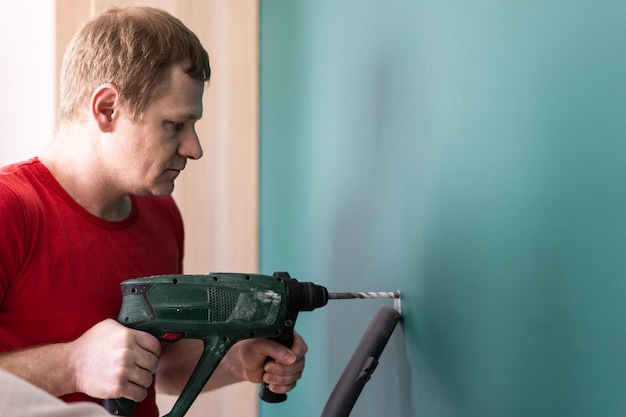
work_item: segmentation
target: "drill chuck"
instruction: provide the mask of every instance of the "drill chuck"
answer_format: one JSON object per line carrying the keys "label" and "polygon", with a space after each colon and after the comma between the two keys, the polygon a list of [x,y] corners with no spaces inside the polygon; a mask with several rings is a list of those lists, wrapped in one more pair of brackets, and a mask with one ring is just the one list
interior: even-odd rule
{"label": "drill chuck", "polygon": [[329,297],[329,293],[325,287],[308,282],[301,283],[298,283],[299,287],[299,299],[297,302],[300,311],[312,311],[317,308],[325,306],[327,304]]}

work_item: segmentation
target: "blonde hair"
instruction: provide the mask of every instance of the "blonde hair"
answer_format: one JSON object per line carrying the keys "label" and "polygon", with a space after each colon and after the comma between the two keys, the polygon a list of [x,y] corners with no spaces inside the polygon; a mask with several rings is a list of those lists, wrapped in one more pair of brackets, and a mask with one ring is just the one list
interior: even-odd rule
{"label": "blonde hair", "polygon": [[61,71],[59,119],[71,121],[79,119],[94,90],[104,83],[114,83],[118,88],[124,105],[135,119],[140,119],[149,105],[166,87],[172,64],[184,64],[184,69],[190,77],[207,82],[210,77],[209,56],[196,35],[178,19],[163,10],[147,7],[136,7],[123,9],[113,8],[86,23],[71,41],[64,55]]}

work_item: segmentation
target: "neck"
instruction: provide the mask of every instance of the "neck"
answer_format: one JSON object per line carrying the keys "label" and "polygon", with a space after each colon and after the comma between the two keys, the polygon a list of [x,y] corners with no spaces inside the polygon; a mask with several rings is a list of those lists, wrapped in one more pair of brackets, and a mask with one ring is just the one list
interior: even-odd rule
{"label": "neck", "polygon": [[90,148],[88,135],[78,138],[68,132],[64,132],[59,134],[50,147],[39,158],[57,181],[75,201],[93,215],[108,221],[122,221],[130,215],[132,205],[130,196],[119,191],[108,182],[105,169],[93,147]]}

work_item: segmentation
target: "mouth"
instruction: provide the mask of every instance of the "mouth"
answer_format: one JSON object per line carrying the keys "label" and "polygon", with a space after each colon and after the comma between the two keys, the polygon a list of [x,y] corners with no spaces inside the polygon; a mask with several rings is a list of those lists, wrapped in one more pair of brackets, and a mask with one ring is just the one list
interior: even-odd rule
{"label": "mouth", "polygon": [[168,175],[172,175],[175,178],[184,170],[186,165],[185,161],[176,161],[179,163],[174,163],[170,166],[166,166],[164,173],[168,173]]}
{"label": "mouth", "polygon": [[184,164],[183,166],[179,167],[173,166],[175,167],[170,167],[165,170],[170,171],[180,172],[184,170],[185,168]]}
{"label": "mouth", "polygon": [[168,168],[170,170],[180,172],[184,170],[186,166],[185,160],[181,160],[179,164],[175,164],[172,166]]}
{"label": "mouth", "polygon": [[175,168],[169,168],[167,169],[166,169],[165,173],[174,178],[174,179],[177,178],[184,168],[179,169]]}

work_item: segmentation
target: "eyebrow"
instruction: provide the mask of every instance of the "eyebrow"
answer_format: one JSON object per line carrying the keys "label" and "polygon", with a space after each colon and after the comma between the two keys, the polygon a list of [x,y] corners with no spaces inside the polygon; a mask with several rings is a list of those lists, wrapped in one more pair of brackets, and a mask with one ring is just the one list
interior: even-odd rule
{"label": "eyebrow", "polygon": [[185,112],[183,113],[173,113],[166,118],[180,120],[192,120],[196,121],[202,118],[202,113],[190,112]]}

